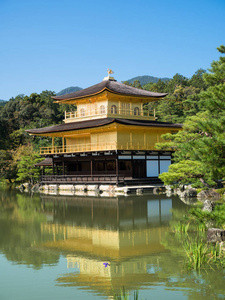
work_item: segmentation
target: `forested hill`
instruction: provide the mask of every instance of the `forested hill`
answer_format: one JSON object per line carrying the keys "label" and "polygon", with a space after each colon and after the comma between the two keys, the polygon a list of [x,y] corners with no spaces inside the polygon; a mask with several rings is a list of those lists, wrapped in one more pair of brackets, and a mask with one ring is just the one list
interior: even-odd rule
{"label": "forested hill", "polygon": [[[166,82],[166,81],[171,79],[169,78],[160,78],[152,76],[146,75],[142,76],[138,76],[130,79],[124,82],[127,82],[133,85],[134,81],[139,81],[141,86],[142,86],[149,83],[157,83],[160,79],[162,82]],[[57,93],[56,95],[59,96],[72,93],[78,91],[83,89],[80,87],[75,86],[74,88],[73,86],[64,89]]]}
{"label": "forested hill", "polygon": [[62,90],[55,95],[59,96],[69,94],[77,91],[82,90],[82,88],[75,86],[77,87],[69,87]]}
{"label": "forested hill", "polygon": [[8,101],[0,99],[0,106],[4,106],[7,102]]}
{"label": "forested hill", "polygon": [[168,80],[170,80],[170,78],[160,78],[152,76],[146,75],[142,76],[139,76],[132,78],[126,81],[132,84],[135,82],[133,81],[139,81],[141,85],[142,86],[149,83],[156,83],[160,80],[164,82]]}

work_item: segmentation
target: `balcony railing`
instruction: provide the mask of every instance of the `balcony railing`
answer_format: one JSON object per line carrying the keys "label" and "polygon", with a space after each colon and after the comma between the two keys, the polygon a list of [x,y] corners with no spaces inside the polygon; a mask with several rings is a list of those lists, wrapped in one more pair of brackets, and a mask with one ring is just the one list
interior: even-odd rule
{"label": "balcony railing", "polygon": [[105,109],[97,110],[99,109],[89,110],[81,110],[70,112],[66,112],[65,110],[65,122],[71,122],[78,121],[86,119],[92,119],[106,117],[126,118],[139,119],[150,120],[154,120],[156,119],[155,114],[155,110],[149,111],[150,110],[136,109],[129,110],[123,109],[117,109],[119,108],[114,109],[108,108],[109,109]]}
{"label": "balcony railing", "polygon": [[40,155],[55,154],[78,153],[83,152],[103,151],[116,150],[154,150],[154,146],[152,144],[146,143],[147,144],[141,143],[125,143],[122,145],[117,144],[117,142],[113,142],[109,143],[94,143],[78,144],[71,146],[61,146],[45,147],[41,147],[40,150]]}

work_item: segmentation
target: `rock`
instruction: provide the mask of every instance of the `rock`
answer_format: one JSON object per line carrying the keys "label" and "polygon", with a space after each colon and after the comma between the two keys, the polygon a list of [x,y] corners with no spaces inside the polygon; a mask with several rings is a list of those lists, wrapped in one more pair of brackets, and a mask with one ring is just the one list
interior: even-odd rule
{"label": "rock", "polygon": [[136,194],[138,195],[142,195],[143,193],[143,189],[139,188],[140,189],[136,189]]}
{"label": "rock", "polygon": [[209,228],[208,230],[207,237],[207,241],[210,242],[214,243],[219,242],[224,242],[225,240],[225,230],[220,229],[216,228]]}
{"label": "rock", "polygon": [[202,191],[196,196],[200,199],[206,199],[211,198],[215,200],[219,200],[220,198],[220,194],[213,190],[204,190]]}
{"label": "rock", "polygon": [[39,183],[38,183],[34,185],[31,190],[33,191],[31,192],[39,192],[40,191],[40,187]]}
{"label": "rock", "polygon": [[204,203],[204,205],[202,211],[206,211],[210,212],[214,210],[215,204],[214,202],[209,200],[205,200]]}
{"label": "rock", "polygon": [[189,187],[190,188],[185,189],[183,193],[184,198],[189,198],[198,196],[197,195],[197,190],[193,188]]}
{"label": "rock", "polygon": [[153,188],[153,194],[156,194],[163,193],[167,190],[166,189],[165,187],[157,187]]}
{"label": "rock", "polygon": [[172,193],[173,189],[170,185],[166,185],[165,188],[167,191],[171,191]]}
{"label": "rock", "polygon": [[21,184],[23,185],[25,189],[23,190],[26,191],[31,191],[32,185],[29,183],[25,183]]}
{"label": "rock", "polygon": [[220,242],[220,249],[223,251],[225,251],[225,242]]}
{"label": "rock", "polygon": [[22,183],[19,187],[19,189],[22,193],[23,191],[24,193],[25,187]]}

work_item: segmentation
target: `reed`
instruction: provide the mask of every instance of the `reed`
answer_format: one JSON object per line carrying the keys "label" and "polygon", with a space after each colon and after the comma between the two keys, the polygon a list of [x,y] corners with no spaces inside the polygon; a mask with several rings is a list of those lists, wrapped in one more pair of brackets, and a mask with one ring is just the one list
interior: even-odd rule
{"label": "reed", "polygon": [[182,233],[187,234],[187,231],[188,233],[190,223],[185,223],[180,221],[173,225],[173,231],[176,233]]}
{"label": "reed", "polygon": [[183,246],[186,254],[186,264],[189,269],[191,269],[198,270],[204,266],[207,267],[214,267],[212,266],[224,267],[225,265],[225,256],[224,252],[221,248],[221,244],[213,245],[209,245],[209,246],[203,241],[198,241],[197,239],[193,241],[188,240],[184,242]]}
{"label": "reed", "polygon": [[[114,291],[113,294],[114,300],[130,300],[130,295],[128,290],[127,292],[123,286],[123,290],[122,288],[119,294],[116,294]],[[136,300],[140,299],[139,298],[139,293],[138,291],[134,291],[133,299]]]}
{"label": "reed", "polygon": [[183,245],[186,255],[186,264],[189,269],[193,269],[196,270],[201,268],[203,264],[207,263],[209,260],[208,252],[208,248],[206,244],[201,241],[196,240],[194,241],[185,241]]}

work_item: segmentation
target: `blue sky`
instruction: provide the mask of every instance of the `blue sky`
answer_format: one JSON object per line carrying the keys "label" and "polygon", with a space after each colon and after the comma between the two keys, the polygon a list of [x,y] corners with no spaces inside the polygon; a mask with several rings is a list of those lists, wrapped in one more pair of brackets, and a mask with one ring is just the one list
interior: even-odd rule
{"label": "blue sky", "polygon": [[140,75],[150,75],[160,77],[173,77],[177,72],[190,78],[198,68],[208,69],[212,61],[218,59],[219,53],[215,48],[225,43],[225,0],[191,0],[187,1],[177,0],[116,0],[112,1],[88,0],[77,1],[73,0],[0,0],[0,99],[6,100],[19,94],[29,95],[33,92],[39,93],[43,90],[51,90],[57,92],[69,86],[79,86],[84,88],[100,82],[107,74],[106,69],[110,68],[115,72],[114,76],[119,82]]}

